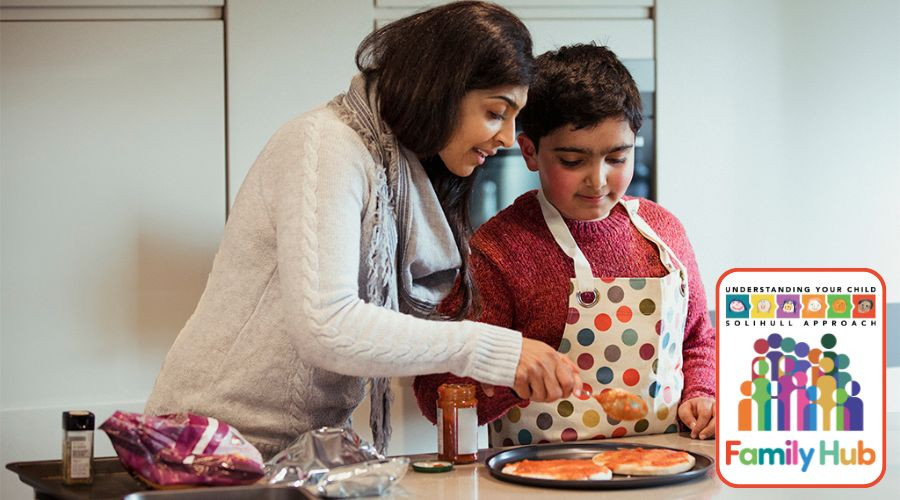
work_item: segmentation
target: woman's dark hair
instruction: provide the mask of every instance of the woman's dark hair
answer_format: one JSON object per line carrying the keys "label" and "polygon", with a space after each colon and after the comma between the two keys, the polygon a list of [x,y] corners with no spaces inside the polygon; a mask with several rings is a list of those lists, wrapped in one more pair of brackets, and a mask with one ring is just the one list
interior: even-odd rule
{"label": "woman's dark hair", "polygon": [[504,8],[487,2],[465,1],[435,7],[388,24],[367,36],[357,49],[356,64],[365,77],[367,88],[375,87],[381,117],[402,144],[421,158],[453,232],[462,260],[460,279],[461,304],[456,313],[444,318],[463,319],[479,308],[479,298],[468,265],[470,227],[468,207],[475,176],[459,177],[449,171],[437,155],[446,146],[458,122],[462,98],[469,91],[507,85],[529,85],[533,62],[531,36],[521,20]]}
{"label": "woman's dark hair", "polygon": [[593,126],[608,118],[624,117],[635,134],[640,129],[642,121],[642,107],[639,91],[631,75],[614,53],[606,47],[592,44],[576,44],[540,55],[535,62],[535,74],[528,93],[527,105],[519,115],[523,133],[529,137],[537,147],[541,138],[566,125],[572,125],[577,129]]}

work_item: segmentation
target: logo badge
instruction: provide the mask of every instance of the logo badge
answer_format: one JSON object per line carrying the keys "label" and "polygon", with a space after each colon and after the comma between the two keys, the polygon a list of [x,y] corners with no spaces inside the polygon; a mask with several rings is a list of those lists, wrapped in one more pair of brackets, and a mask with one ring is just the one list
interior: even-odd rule
{"label": "logo badge", "polygon": [[723,274],[717,285],[717,473],[725,483],[738,487],[819,486],[871,486],[879,481],[885,472],[885,285],[879,274],[867,269],[734,269]]}

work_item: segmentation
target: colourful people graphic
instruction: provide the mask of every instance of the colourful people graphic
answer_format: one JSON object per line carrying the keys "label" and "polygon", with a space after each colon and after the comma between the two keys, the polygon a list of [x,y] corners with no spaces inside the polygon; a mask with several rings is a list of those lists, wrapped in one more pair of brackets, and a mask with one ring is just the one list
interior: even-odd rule
{"label": "colourful people graphic", "polygon": [[775,308],[774,304],[775,300],[775,296],[771,294],[755,294],[750,296],[752,307],[750,316],[753,318],[775,318]]}
{"label": "colourful people graphic", "polygon": [[812,349],[804,342],[797,342],[792,338],[773,333],[766,338],[757,339],[752,346],[757,355],[751,360],[751,378],[741,383],[740,390],[744,397],[738,403],[738,430],[752,430],[755,412],[756,430],[793,430],[856,431],[863,430],[863,401],[859,396],[861,387],[848,371],[850,360],[847,355],[834,351],[837,341],[833,334],[824,334],[820,340],[821,348]]}
{"label": "colourful people graphic", "polygon": [[745,294],[730,294],[726,296],[726,302],[727,306],[726,311],[726,318],[748,318],[750,313],[750,307],[749,296]]}
{"label": "colourful people graphic", "polygon": [[853,295],[852,302],[854,307],[852,316],[855,318],[876,318],[875,301],[875,294],[866,294],[864,295]]}
{"label": "colourful people graphic", "polygon": [[803,306],[801,314],[803,318],[824,318],[826,313],[826,308],[825,304],[826,296],[823,294],[817,294],[813,295],[803,295],[802,298]]}
{"label": "colourful people graphic", "polygon": [[776,299],[778,307],[776,314],[777,318],[800,318],[800,296],[795,294],[793,295],[778,295]]}

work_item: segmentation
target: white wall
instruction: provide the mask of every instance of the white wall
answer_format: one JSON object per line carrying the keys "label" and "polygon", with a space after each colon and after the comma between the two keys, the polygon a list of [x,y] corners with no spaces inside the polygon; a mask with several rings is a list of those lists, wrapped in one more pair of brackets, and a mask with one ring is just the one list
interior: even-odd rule
{"label": "white wall", "polygon": [[693,242],[709,300],[713,299],[717,276],[731,267],[870,267],[880,272],[887,283],[888,302],[900,301],[900,63],[900,3],[895,0],[658,0],[656,8],[658,193],[660,202],[682,219]]}
{"label": "white wall", "polygon": [[[178,21],[3,22],[0,26],[0,109],[0,143],[2,218],[2,279],[0,337],[0,462],[60,458],[61,412],[67,409],[93,409],[98,425],[116,409],[141,410],[169,346],[193,310],[203,288],[225,221],[224,69],[222,21]],[[30,490],[5,468],[0,473],[0,499],[27,498]],[[103,433],[98,435],[98,455],[113,454]]]}
{"label": "white wall", "polygon": [[228,135],[229,171],[229,203],[233,202],[246,173],[272,133],[291,118],[326,102],[349,87],[350,80],[357,71],[354,58],[357,45],[373,28],[373,2],[369,0],[320,1],[316,0],[267,0],[262,7],[257,0],[229,0],[226,5],[229,131]]}

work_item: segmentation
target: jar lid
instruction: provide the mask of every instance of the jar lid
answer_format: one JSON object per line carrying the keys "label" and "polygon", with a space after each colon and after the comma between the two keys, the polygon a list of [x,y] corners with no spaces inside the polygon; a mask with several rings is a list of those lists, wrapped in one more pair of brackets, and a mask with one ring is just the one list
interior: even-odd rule
{"label": "jar lid", "polygon": [[439,386],[438,391],[439,397],[444,398],[474,399],[476,395],[476,386],[472,384],[466,384],[446,383]]}
{"label": "jar lid", "polygon": [[62,420],[62,424],[63,430],[67,430],[71,431],[78,430],[94,430],[95,419],[94,414],[85,410],[63,411]]}
{"label": "jar lid", "polygon": [[447,472],[453,469],[453,463],[446,461],[438,461],[423,461],[413,462],[411,465],[414,471],[428,473],[434,473]]}

